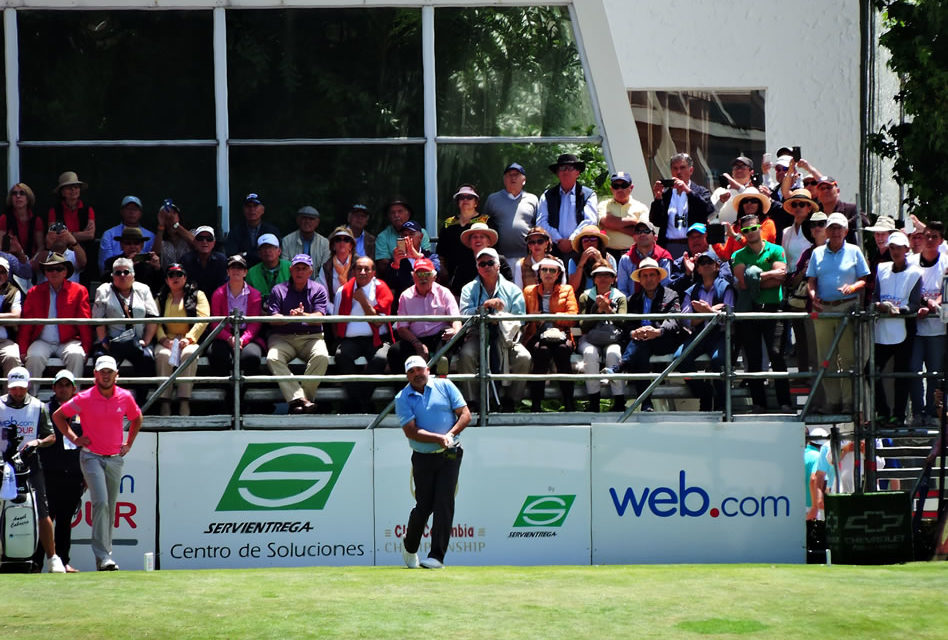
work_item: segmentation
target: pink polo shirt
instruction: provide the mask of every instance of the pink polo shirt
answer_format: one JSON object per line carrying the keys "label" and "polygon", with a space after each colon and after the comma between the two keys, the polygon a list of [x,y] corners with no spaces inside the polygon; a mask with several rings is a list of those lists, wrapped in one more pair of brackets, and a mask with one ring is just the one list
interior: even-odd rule
{"label": "pink polo shirt", "polygon": [[[398,315],[460,316],[458,304],[451,291],[447,288],[437,283],[433,283],[431,291],[425,296],[419,295],[414,285],[405,290],[400,296],[398,308]],[[396,328],[406,327],[417,337],[427,337],[435,334],[450,326],[450,322],[440,321],[406,322],[401,321],[396,324]]]}
{"label": "pink polo shirt", "polygon": [[123,417],[134,420],[142,414],[135,401],[133,394],[125,389],[115,386],[112,397],[106,398],[99,391],[96,385],[76,395],[59,408],[68,419],[80,413],[82,434],[89,437],[91,441],[87,448],[90,452],[105,456],[118,455],[124,440],[123,425]]}

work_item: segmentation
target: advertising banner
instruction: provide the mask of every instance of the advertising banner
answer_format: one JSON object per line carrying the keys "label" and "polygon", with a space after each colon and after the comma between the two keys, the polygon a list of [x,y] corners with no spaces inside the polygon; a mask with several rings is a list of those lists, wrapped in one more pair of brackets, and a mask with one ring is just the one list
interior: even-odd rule
{"label": "advertising banner", "polygon": [[684,423],[662,423],[592,424],[592,560],[594,564],[651,563],[698,563],[803,562],[805,558],[803,424],[790,422]]}
{"label": "advertising banner", "polygon": [[[445,563],[459,565],[589,564],[591,555],[590,534],[589,427],[492,427],[486,428],[469,427],[460,435],[464,452],[457,489],[454,528]],[[409,443],[400,429],[378,429],[375,434],[376,564],[402,565],[400,544],[414,500]],[[430,546],[426,529],[418,555],[424,559]]]}
{"label": "advertising banner", "polygon": [[[144,553],[154,551],[156,531],[156,481],[155,458],[157,446],[157,433],[140,432],[135,440],[133,447],[125,458],[119,493],[116,504],[113,538],[113,558],[122,570],[143,569]],[[95,571],[95,560],[91,546],[92,507],[87,490],[82,497],[79,513],[75,516],[72,525],[70,564],[81,571]]]}
{"label": "advertising banner", "polygon": [[372,565],[374,561],[372,510],[372,432],[351,430],[340,431],[315,430],[307,431],[162,434],[159,447],[160,499],[160,569],[232,568],[331,565]]}

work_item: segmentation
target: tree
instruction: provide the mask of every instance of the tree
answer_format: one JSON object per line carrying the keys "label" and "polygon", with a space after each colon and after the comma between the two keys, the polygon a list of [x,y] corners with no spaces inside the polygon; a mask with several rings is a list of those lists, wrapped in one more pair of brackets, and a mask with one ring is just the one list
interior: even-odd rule
{"label": "tree", "polygon": [[874,0],[875,7],[882,12],[887,30],[879,39],[881,45],[891,52],[890,68],[901,77],[901,89],[894,99],[902,105],[905,117],[903,122],[889,123],[868,137],[868,148],[879,156],[894,160],[894,178],[907,189],[906,203],[910,211],[928,219],[939,218],[948,221],[948,181],[944,177],[944,167],[948,166],[948,116],[942,106],[948,103],[948,44],[945,35],[948,31],[948,4],[943,0]]}

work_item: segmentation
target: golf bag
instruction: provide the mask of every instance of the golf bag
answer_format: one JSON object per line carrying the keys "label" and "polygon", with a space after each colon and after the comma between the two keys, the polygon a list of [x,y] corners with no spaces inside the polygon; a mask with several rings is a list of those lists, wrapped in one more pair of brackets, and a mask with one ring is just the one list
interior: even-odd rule
{"label": "golf bag", "polygon": [[33,568],[33,558],[39,543],[38,514],[36,504],[36,498],[30,478],[30,462],[36,454],[35,448],[29,447],[10,456],[8,470],[12,467],[15,480],[15,496],[0,502],[0,530],[2,537],[0,552],[0,572],[31,572]]}

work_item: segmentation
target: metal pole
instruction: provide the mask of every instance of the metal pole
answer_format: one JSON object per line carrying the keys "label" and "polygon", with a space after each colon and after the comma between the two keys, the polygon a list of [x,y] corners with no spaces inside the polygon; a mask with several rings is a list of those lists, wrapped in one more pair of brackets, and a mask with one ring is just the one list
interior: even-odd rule
{"label": "metal pole", "polygon": [[232,332],[234,339],[232,370],[233,378],[233,424],[235,430],[240,430],[242,421],[241,414],[241,407],[240,394],[241,386],[241,365],[240,361],[241,347],[241,319],[243,315],[239,309],[234,309],[231,314]]}
{"label": "metal pole", "polygon": [[489,371],[489,347],[488,324],[486,320],[488,314],[485,308],[481,307],[478,314],[479,322],[479,395],[480,401],[479,426],[486,426],[488,409],[489,397],[488,379]]}
{"label": "metal pole", "polygon": [[873,310],[868,313],[868,335],[871,341],[868,345],[869,350],[868,359],[868,368],[869,372],[868,385],[866,389],[866,409],[868,416],[866,423],[867,430],[865,434],[866,440],[866,485],[874,490],[877,480],[877,471],[875,463],[876,454],[875,439],[877,430],[875,404],[876,396],[876,382],[881,376],[881,372],[876,372],[876,364],[874,342],[874,331],[877,318],[877,313]]}
{"label": "metal pole", "polygon": [[863,470],[861,445],[863,437],[862,418],[862,404],[864,373],[863,359],[864,343],[862,334],[863,328],[862,316],[861,312],[853,310],[852,314],[854,318],[854,340],[855,346],[854,351],[855,359],[851,378],[853,387],[852,395],[853,401],[852,412],[854,427],[853,439],[854,443],[854,493],[859,494],[863,492],[862,474]]}
{"label": "metal pole", "polygon": [[733,420],[733,408],[732,385],[734,378],[734,373],[732,363],[732,338],[733,324],[735,317],[734,312],[732,308],[728,307],[726,312],[725,329],[724,380],[725,378],[725,410],[724,419],[727,423]]}

